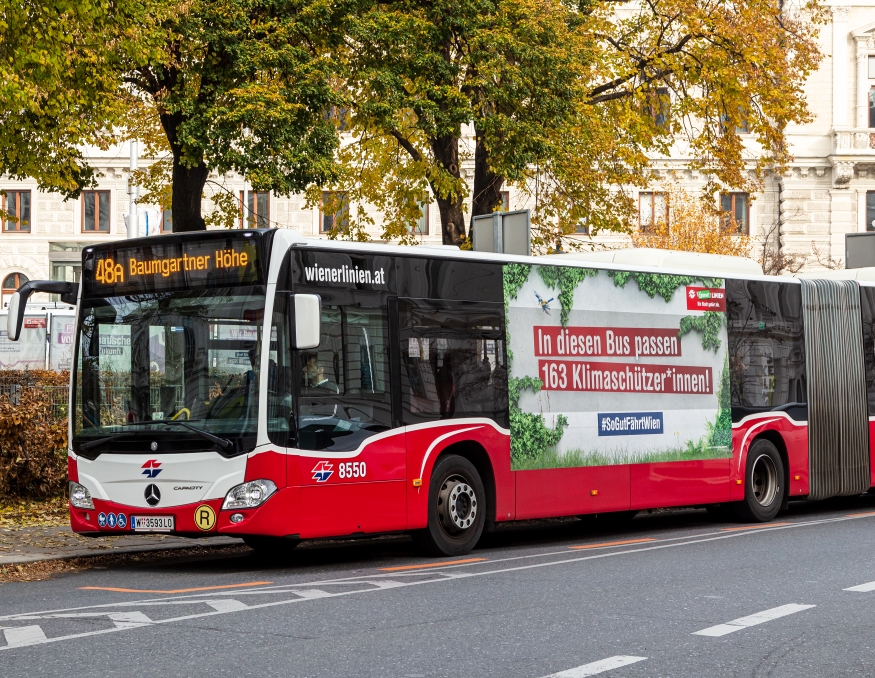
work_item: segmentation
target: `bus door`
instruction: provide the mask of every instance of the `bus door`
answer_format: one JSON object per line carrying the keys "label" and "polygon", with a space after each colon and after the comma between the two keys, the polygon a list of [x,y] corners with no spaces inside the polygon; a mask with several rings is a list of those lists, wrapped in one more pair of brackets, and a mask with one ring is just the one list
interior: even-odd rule
{"label": "bus door", "polygon": [[398,530],[406,527],[406,457],[404,428],[393,428],[391,391],[389,326],[385,295],[357,291],[356,295],[323,293],[322,320],[322,337],[319,348],[297,354],[299,380],[298,417],[299,476],[301,480],[301,536],[340,535]]}

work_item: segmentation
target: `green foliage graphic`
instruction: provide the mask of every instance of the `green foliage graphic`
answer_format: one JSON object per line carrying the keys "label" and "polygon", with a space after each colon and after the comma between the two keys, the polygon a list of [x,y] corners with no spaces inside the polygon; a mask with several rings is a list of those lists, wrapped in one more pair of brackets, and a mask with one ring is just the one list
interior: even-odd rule
{"label": "green foliage graphic", "polygon": [[544,457],[558,444],[568,424],[567,418],[562,415],[557,415],[556,426],[551,429],[547,427],[541,414],[524,412],[519,408],[518,403],[521,391],[527,388],[538,394],[543,385],[540,379],[529,377],[509,378],[508,383],[510,429],[511,433],[511,456],[512,468],[516,469],[533,460]]}
{"label": "green foliage graphic", "polygon": [[630,279],[634,279],[640,289],[652,298],[658,295],[668,303],[677,289],[700,281],[705,287],[721,287],[723,282],[721,278],[708,278],[697,276],[688,276],[648,273],[629,271],[608,271],[607,275],[613,279],[616,286],[623,288]]}
{"label": "green foliage graphic", "polygon": [[720,347],[721,343],[719,337],[719,333],[725,322],[725,314],[721,312],[705,312],[704,316],[687,316],[681,319],[680,328],[678,336],[682,337],[689,332],[694,330],[702,334],[702,345],[705,350],[711,349],[716,353]]}
{"label": "green foliage graphic", "polygon": [[567,324],[568,317],[573,304],[574,292],[578,284],[587,278],[597,276],[600,271],[596,269],[556,266],[538,266],[537,271],[541,278],[548,287],[559,290],[558,298],[561,306],[561,323],[564,328]]}
{"label": "green foliage graphic", "polygon": [[717,395],[718,399],[718,413],[714,424],[709,423],[709,445],[713,448],[722,448],[730,451],[724,456],[731,456],[732,436],[732,427],[730,393],[730,378],[729,363],[727,354],[721,374]]}
{"label": "green foliage graphic", "polygon": [[510,263],[503,266],[503,287],[505,307],[505,313],[507,314],[509,306],[509,300],[517,298],[517,294],[519,290],[525,283],[528,279],[533,265],[525,264]]}

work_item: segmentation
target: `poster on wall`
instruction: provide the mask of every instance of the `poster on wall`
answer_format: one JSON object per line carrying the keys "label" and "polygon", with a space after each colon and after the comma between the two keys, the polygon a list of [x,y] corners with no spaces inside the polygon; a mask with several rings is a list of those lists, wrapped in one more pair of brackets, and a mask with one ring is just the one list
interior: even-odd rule
{"label": "poster on wall", "polygon": [[47,321],[45,315],[37,317],[31,316],[25,316],[19,339],[17,342],[10,341],[7,336],[6,323],[8,314],[4,313],[0,318],[2,329],[0,333],[0,370],[45,369],[46,359],[46,343]]}
{"label": "poster on wall", "polygon": [[727,353],[726,298],[723,280],[687,276],[523,264],[504,265],[505,302],[507,311],[511,445],[512,467],[516,470],[726,458],[731,456],[731,417]]}

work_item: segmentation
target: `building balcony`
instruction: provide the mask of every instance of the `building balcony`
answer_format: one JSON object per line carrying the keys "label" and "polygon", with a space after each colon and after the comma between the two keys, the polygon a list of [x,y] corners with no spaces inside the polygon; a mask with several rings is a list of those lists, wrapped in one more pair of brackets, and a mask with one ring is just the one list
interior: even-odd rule
{"label": "building balcony", "polygon": [[865,128],[836,128],[831,130],[832,144],[832,155],[851,156],[865,156],[869,158],[875,157],[875,129]]}

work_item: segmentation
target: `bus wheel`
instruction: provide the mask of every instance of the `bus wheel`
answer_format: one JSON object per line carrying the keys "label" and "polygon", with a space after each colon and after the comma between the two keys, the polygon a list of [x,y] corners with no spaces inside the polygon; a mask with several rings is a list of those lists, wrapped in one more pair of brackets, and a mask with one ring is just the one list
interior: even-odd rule
{"label": "bus wheel", "polygon": [[735,505],[736,514],[740,519],[750,522],[767,522],[773,519],[779,511],[783,501],[785,474],[781,458],[775,446],[767,439],[758,439],[752,444],[747,457],[744,500]]}
{"label": "bus wheel", "polygon": [[244,543],[255,551],[259,556],[274,557],[282,557],[288,555],[298,544],[300,540],[293,538],[289,538],[262,536],[243,536]]}
{"label": "bus wheel", "polygon": [[432,473],[429,491],[428,526],[414,535],[420,548],[431,555],[454,556],[466,554],[472,550],[480,538],[484,528],[486,515],[485,489],[478,472],[472,463],[460,456],[449,455],[439,459]]}

